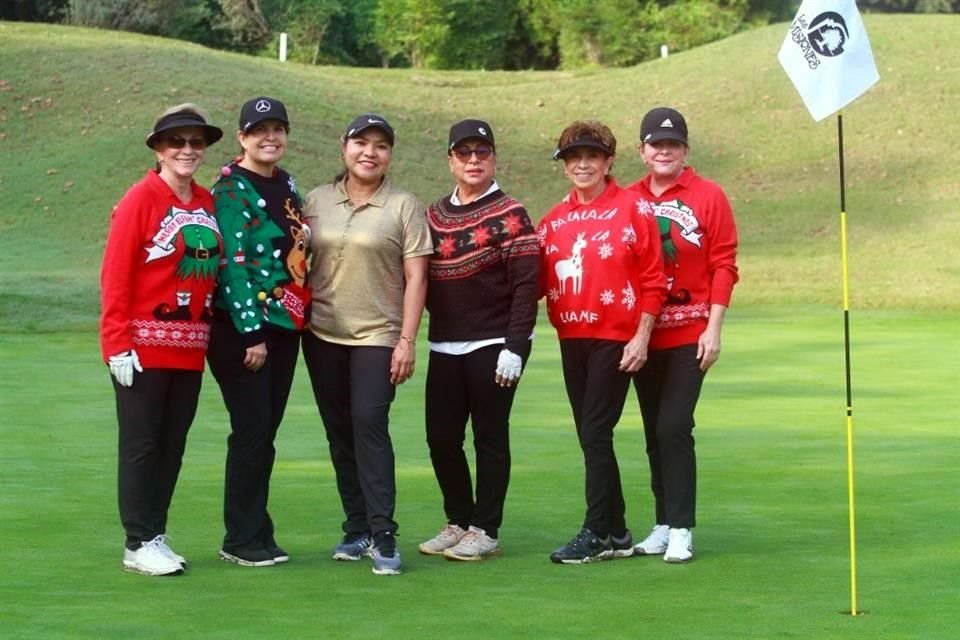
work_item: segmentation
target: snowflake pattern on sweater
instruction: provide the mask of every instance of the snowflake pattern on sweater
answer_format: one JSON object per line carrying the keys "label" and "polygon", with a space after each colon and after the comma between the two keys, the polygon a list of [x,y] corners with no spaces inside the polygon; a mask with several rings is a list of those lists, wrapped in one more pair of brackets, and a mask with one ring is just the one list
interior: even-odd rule
{"label": "snowflake pattern on sweater", "polygon": [[427,209],[427,219],[434,245],[434,254],[430,260],[427,308],[430,313],[429,336],[430,341],[452,341],[506,338],[506,347],[517,353],[529,338],[536,320],[538,293],[539,247],[532,223],[523,205],[498,189],[466,205],[453,205],[448,196],[433,204]]}

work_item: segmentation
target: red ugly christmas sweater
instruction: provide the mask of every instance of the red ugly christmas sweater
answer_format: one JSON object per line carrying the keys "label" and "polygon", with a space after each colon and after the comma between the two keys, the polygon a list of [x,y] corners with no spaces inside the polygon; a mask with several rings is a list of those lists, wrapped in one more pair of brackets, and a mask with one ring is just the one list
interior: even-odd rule
{"label": "red ugly christmas sweater", "polygon": [[687,166],[675,183],[659,196],[651,194],[649,175],[628,188],[652,203],[662,243],[663,267],[667,277],[669,293],[655,324],[650,343],[650,349],[663,349],[689,344],[696,344],[707,323],[712,303],[729,307],[733,288],[739,278],[736,262],[737,232],[732,210],[725,194],[718,185],[696,174],[693,168]]}
{"label": "red ugly christmas sweater", "polygon": [[135,349],[143,368],[164,368],[202,371],[209,337],[212,296],[222,252],[222,239],[214,214],[211,194],[193,182],[191,202],[183,204],[155,171],[149,171],[145,178],[131,188],[114,208],[101,271],[102,307],[100,330],[102,354],[105,361],[113,355]]}
{"label": "red ugly christmas sweater", "polygon": [[634,192],[626,191],[609,178],[605,191],[590,204],[582,204],[573,190],[540,221],[537,231],[541,252],[541,294],[546,296],[549,317],[560,339],[589,338],[627,342],[634,336],[639,325],[641,311],[657,316],[666,295],[666,280],[662,268],[661,249],[651,206]]}

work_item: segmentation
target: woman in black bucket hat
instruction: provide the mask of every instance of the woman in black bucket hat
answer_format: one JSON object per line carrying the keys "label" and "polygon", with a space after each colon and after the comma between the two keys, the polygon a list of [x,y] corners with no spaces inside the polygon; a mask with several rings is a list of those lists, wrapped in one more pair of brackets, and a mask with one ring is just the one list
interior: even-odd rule
{"label": "woman in black bucket hat", "polygon": [[187,434],[196,411],[209,335],[211,303],[223,243],[209,192],[192,179],[205,157],[206,148],[221,138],[222,131],[211,124],[195,104],[186,103],[161,113],[145,142],[155,153],[156,167],[126,192],[113,211],[101,272],[102,308],[100,331],[102,354],[112,375],[119,428],[118,494],[121,519],[126,535],[123,568],[146,575],[178,575],[186,568],[186,560],[169,548],[165,534],[168,511],[180,469]]}

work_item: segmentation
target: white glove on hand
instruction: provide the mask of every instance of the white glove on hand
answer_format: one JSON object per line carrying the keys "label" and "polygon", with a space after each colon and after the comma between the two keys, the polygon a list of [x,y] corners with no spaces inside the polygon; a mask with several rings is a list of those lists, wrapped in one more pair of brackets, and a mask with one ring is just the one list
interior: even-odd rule
{"label": "white glove on hand", "polygon": [[132,386],[134,377],[134,369],[138,372],[144,372],[135,350],[129,352],[125,352],[109,357],[108,363],[110,371],[113,376],[121,386],[128,387]]}
{"label": "white glove on hand", "polygon": [[498,383],[508,386],[512,384],[518,380],[522,372],[522,357],[512,352],[507,349],[503,349],[500,353],[498,359],[496,373],[496,379]]}

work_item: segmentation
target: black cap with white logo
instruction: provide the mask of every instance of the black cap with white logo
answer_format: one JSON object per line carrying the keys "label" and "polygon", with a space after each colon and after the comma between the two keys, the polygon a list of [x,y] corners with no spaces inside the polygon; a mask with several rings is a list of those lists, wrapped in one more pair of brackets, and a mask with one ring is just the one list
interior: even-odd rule
{"label": "black cap with white logo", "polygon": [[364,131],[370,128],[378,128],[384,132],[388,139],[389,144],[393,146],[395,142],[395,135],[394,130],[385,118],[377,114],[362,114],[354,119],[347,127],[343,136],[344,140],[358,136]]}
{"label": "black cap with white logo", "polygon": [[678,141],[686,145],[688,132],[684,117],[675,109],[664,107],[659,107],[651,110],[644,116],[641,126],[640,139],[641,143],[653,143],[663,140],[673,140]]}
{"label": "black cap with white logo", "polygon": [[485,141],[495,148],[495,142],[492,127],[486,122],[482,120],[472,119],[466,119],[454,124],[450,129],[448,141],[448,152],[461,142],[470,139],[477,139]]}
{"label": "black cap with white logo", "polygon": [[284,104],[276,99],[261,96],[248,101],[242,106],[239,121],[239,128],[245,133],[249,132],[252,128],[261,122],[270,119],[277,120],[283,123],[289,131],[289,121]]}

